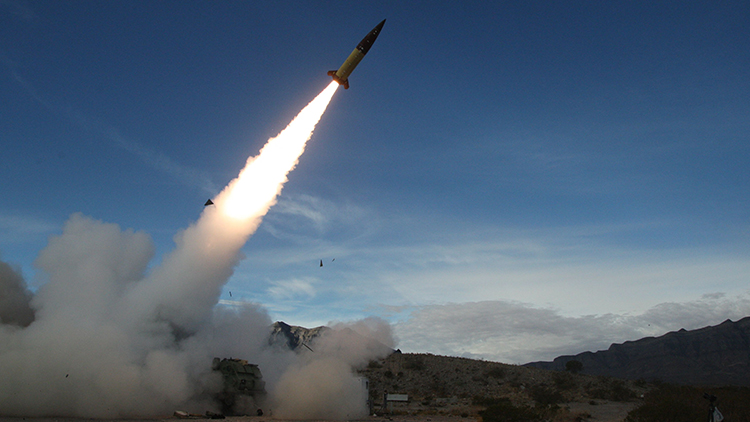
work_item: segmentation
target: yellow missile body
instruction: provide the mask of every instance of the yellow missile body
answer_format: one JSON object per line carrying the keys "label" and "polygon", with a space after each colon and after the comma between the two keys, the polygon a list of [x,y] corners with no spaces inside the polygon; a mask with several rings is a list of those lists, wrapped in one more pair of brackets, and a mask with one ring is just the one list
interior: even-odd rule
{"label": "yellow missile body", "polygon": [[349,88],[348,77],[367,53],[379,34],[386,20],[384,20],[376,26],[356,47],[338,70],[331,70],[327,74],[340,84],[344,86],[345,90]]}

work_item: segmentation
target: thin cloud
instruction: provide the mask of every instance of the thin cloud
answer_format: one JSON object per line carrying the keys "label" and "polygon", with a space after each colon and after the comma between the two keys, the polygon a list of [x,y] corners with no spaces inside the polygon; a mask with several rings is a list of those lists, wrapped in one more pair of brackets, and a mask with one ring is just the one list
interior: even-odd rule
{"label": "thin cloud", "polygon": [[59,230],[59,226],[38,218],[26,216],[4,214],[0,214],[0,233],[3,243],[28,241],[32,239],[41,236],[47,235]]}
{"label": "thin cloud", "polygon": [[[489,301],[517,301],[539,309],[556,309],[559,315],[578,317],[582,315],[610,315],[619,321],[621,315],[655,313],[663,303],[689,301],[706,293],[719,292],[735,295],[745,290],[750,263],[744,256],[711,246],[667,247],[631,243],[633,233],[677,230],[679,223],[658,221],[628,224],[602,224],[527,230],[486,226],[479,228],[473,223],[446,223],[438,218],[416,221],[400,216],[394,219],[375,213],[369,213],[376,231],[361,237],[355,235],[357,228],[336,220],[336,229],[349,235],[336,242],[323,241],[316,237],[299,235],[278,249],[247,251],[248,259],[235,271],[236,288],[260,283],[252,274],[258,270],[272,274],[271,279],[305,278],[317,271],[319,258],[330,258],[316,275],[325,276],[313,301],[263,294],[253,299],[263,302],[273,301],[275,308],[283,307],[287,315],[308,305],[333,309],[350,308],[352,303],[359,303],[359,308],[394,321],[403,321],[409,309],[432,305]],[[281,225],[290,220],[276,220],[283,233],[294,233],[294,228]],[[728,305],[723,305],[713,315],[720,320]],[[266,281],[256,291],[268,293]],[[296,324],[305,325],[305,320],[296,320]],[[433,227],[441,227],[438,236]],[[567,347],[567,340],[558,347]]]}
{"label": "thin cloud", "polygon": [[210,178],[203,172],[185,165],[178,163],[166,155],[150,150],[138,143],[122,136],[113,129],[101,133],[116,145],[126,151],[137,156],[147,165],[170,176],[173,180],[178,181],[186,185],[199,188],[205,193],[212,196],[218,192],[218,188]]}
{"label": "thin cloud", "polygon": [[268,288],[268,293],[275,298],[292,299],[301,297],[312,298],[316,296],[316,290],[314,286],[315,281],[311,279],[305,279],[293,278],[293,279],[274,281],[272,287]]}
{"label": "thin cloud", "polygon": [[323,232],[326,228],[331,217],[332,203],[309,195],[296,195],[280,200],[274,211],[281,215],[292,217],[297,217],[308,222],[314,226],[318,232]]}
{"label": "thin cloud", "polygon": [[749,292],[729,297],[723,294],[709,294],[693,301],[662,303],[639,315],[611,314],[568,317],[554,309],[537,307],[532,304],[508,301],[490,301],[424,306],[415,311],[405,320],[394,325],[395,335],[402,340],[398,346],[404,351],[427,352],[446,355],[471,357],[516,364],[542,360],[550,360],[561,355],[606,349],[613,343],[620,343],[649,336],[656,336],[684,328],[689,330],[717,324],[727,319],[737,320],[750,314],[750,297]]}
{"label": "thin cloud", "polygon": [[70,106],[60,106],[51,101],[39,92],[34,85],[17,71],[18,64],[1,54],[0,60],[9,70],[13,78],[26,92],[32,99],[55,115],[60,116],[74,123],[82,130],[95,134],[108,140],[116,147],[135,155],[146,165],[169,176],[175,181],[187,186],[196,187],[206,194],[212,196],[218,192],[218,187],[206,173],[188,166],[179,163],[164,154],[148,149],[139,143],[122,135],[113,127],[103,122],[95,120]]}
{"label": "thin cloud", "polygon": [[362,230],[372,230],[372,224],[364,225],[364,221],[373,222],[371,212],[362,207],[346,202],[340,203],[307,194],[289,194],[281,197],[264,222],[264,229],[275,237],[281,239],[292,240],[296,243],[304,243],[314,240],[309,233],[313,232],[318,236],[329,233],[334,229],[338,232],[350,233],[355,232],[354,236],[361,236]]}

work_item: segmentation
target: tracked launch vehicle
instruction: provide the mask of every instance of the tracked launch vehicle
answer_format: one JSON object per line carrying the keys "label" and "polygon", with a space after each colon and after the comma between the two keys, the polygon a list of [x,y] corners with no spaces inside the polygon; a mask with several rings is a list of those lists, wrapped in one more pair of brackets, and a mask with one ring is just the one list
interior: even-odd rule
{"label": "tracked launch vehicle", "polygon": [[215,398],[221,403],[223,415],[252,415],[259,414],[266,397],[265,383],[258,365],[249,364],[247,360],[228,358],[222,359],[215,357],[212,362],[212,369],[221,373],[223,382],[222,390]]}

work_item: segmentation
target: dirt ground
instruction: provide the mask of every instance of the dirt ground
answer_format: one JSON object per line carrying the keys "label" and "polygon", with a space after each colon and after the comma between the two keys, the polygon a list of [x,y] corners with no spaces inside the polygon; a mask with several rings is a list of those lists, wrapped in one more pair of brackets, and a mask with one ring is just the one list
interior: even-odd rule
{"label": "dirt ground", "polygon": [[566,404],[571,414],[590,415],[588,418],[582,417],[582,420],[594,422],[619,422],[623,421],[629,412],[637,407],[641,403],[637,402],[621,402],[593,401],[597,404],[583,403],[570,403]]}
{"label": "dirt ground", "polygon": [[[568,409],[571,422],[577,420],[585,422],[622,422],[629,411],[633,410],[638,404],[637,402],[618,402],[596,401],[595,404],[587,403],[569,403],[561,406]],[[362,419],[355,422],[474,422],[480,419],[476,416],[462,416],[446,414],[435,414],[433,415],[395,415],[391,417],[373,416]],[[110,420],[70,418],[10,418],[0,417],[0,422],[155,422],[206,421],[210,420],[203,418],[192,418],[184,419],[170,416],[164,418],[124,419]],[[292,422],[275,419],[271,417],[242,416],[240,417],[228,417],[223,421],[230,422]],[[325,421],[305,421],[309,422],[327,422]]]}

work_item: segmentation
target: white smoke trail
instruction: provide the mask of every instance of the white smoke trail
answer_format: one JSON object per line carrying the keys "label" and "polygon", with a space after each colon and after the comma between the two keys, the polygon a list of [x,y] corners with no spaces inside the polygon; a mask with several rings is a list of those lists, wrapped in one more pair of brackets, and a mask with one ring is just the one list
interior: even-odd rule
{"label": "white smoke trail", "polygon": [[303,109],[281,133],[268,141],[257,157],[250,157],[245,167],[235,179],[213,200],[215,207],[206,207],[200,219],[176,238],[177,247],[152,274],[131,291],[119,312],[131,313],[135,309],[139,309],[141,315],[151,318],[155,316],[171,323],[181,330],[191,331],[210,314],[211,310],[216,304],[222,287],[231,274],[239,258],[238,252],[259,225],[263,217],[275,203],[289,172],[295,167],[313,131],[338,87],[337,83],[332,83]]}
{"label": "white smoke trail", "polygon": [[[260,364],[270,385],[281,378],[283,371],[298,359],[292,352],[269,351],[266,342],[271,321],[264,310],[250,306],[238,312],[216,308],[221,289],[240,258],[240,249],[257,228],[266,212],[273,204],[338,86],[333,82],[275,138],[271,139],[256,158],[250,158],[243,172],[214,199],[215,207],[207,207],[197,222],[175,237],[176,247],[148,276],[145,271],[155,252],[149,235],[97,221],[79,214],[72,215],[60,236],[53,237],[34,263],[50,277],[30,302],[35,316],[23,320],[5,315],[0,326],[0,414],[22,416],[55,416],[112,417],[171,414],[178,407],[192,412],[218,411],[209,396],[219,388],[219,376],[210,372],[210,361],[213,356],[247,357]],[[15,298],[25,298],[24,287],[14,273],[5,271],[0,276],[8,279]]]}

